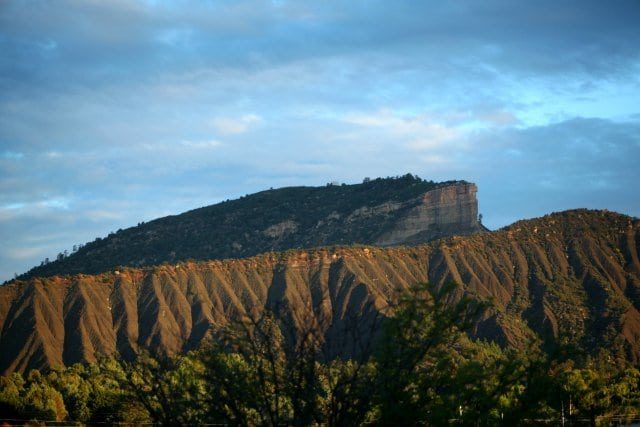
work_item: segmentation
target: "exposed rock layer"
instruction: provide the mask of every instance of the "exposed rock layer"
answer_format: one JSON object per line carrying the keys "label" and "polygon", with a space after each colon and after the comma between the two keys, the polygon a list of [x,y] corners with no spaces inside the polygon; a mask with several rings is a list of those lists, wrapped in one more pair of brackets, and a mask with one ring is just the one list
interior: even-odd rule
{"label": "exposed rock layer", "polygon": [[563,335],[590,352],[604,346],[637,361],[640,356],[640,221],[609,212],[577,210],[519,222],[498,232],[446,239],[415,247],[374,248],[370,247],[326,248],[263,255],[239,260],[188,262],[142,269],[127,269],[100,274],[28,279],[0,287],[0,370],[5,373],[92,360],[102,354],[118,353],[129,357],[143,347],[168,355],[195,347],[212,329],[246,313],[258,313],[267,306],[285,306],[294,321],[317,325],[327,338],[337,338],[350,319],[383,309],[400,291],[420,281],[439,286],[451,281],[461,285],[457,293],[494,301],[494,308],[479,319],[473,334],[508,345],[521,346],[532,337],[538,336],[550,347]]}
{"label": "exposed rock layer", "polygon": [[476,184],[461,182],[454,185],[443,186],[427,192],[421,196],[421,202],[417,204],[398,220],[394,227],[379,238],[375,243],[380,245],[415,244],[432,240],[442,237],[456,235],[466,235],[482,230],[478,220],[478,205],[476,197],[477,189]]}

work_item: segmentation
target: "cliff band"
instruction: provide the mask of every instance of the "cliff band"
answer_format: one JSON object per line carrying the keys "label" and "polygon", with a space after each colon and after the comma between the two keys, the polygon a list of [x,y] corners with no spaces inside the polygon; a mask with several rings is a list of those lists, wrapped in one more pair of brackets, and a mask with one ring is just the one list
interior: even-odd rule
{"label": "cliff band", "polygon": [[447,236],[472,234],[481,230],[482,226],[478,222],[478,205],[476,196],[477,188],[473,183],[460,182],[453,185],[444,186],[427,192],[421,196],[421,202],[411,209],[401,218],[397,222],[393,229],[387,232],[373,243],[380,245],[416,244]]}

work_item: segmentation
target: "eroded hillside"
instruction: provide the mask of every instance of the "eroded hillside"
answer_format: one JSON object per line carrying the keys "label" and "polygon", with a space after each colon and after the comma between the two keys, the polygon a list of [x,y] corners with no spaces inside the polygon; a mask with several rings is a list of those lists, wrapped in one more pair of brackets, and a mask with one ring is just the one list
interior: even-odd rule
{"label": "eroded hillside", "polygon": [[457,292],[493,301],[493,306],[477,323],[473,334],[510,345],[521,346],[537,335],[549,349],[562,336],[590,351],[604,345],[636,361],[640,356],[640,221],[618,214],[602,211],[575,210],[519,222],[497,232],[450,238],[414,247],[341,247],[270,253],[246,259],[181,263],[141,269],[130,268],[101,274],[28,279],[0,287],[0,369],[3,373],[94,360],[102,354],[134,355],[141,347],[169,355],[195,347],[213,329],[247,313],[258,313],[269,305],[282,307],[298,325],[315,325],[330,342],[339,339],[348,321],[383,310],[400,290],[422,281],[438,286],[451,281],[462,285]]}

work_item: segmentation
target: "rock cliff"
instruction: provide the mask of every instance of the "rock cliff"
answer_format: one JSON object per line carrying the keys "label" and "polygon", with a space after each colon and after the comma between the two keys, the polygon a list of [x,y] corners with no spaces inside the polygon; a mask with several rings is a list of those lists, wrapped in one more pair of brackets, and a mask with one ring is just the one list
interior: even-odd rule
{"label": "rock cliff", "polygon": [[[444,239],[413,247],[335,247],[273,253],[238,260],[187,262],[144,268],[125,268],[100,274],[18,280],[0,288],[0,371],[4,373],[97,359],[98,355],[118,353],[129,358],[143,347],[166,355],[191,349],[216,328],[247,313],[259,313],[267,307],[281,306],[296,325],[315,325],[329,343],[340,339],[350,321],[383,311],[397,296],[397,292],[419,282],[428,282],[437,288],[450,281],[459,284],[456,295],[491,300],[494,306],[478,319],[472,334],[506,345],[521,346],[537,336],[549,350],[561,340],[568,340],[590,353],[603,346],[636,362],[640,356],[640,220],[609,212],[577,210],[519,222],[499,231]],[[463,204],[457,207],[440,208],[438,212],[473,210]],[[444,201],[452,195],[446,190],[432,196]]]}
{"label": "rock cliff", "polygon": [[482,230],[477,221],[476,185],[460,181],[436,183],[407,175],[399,178],[376,179],[353,185],[330,185],[323,187],[295,187],[270,190],[187,212],[180,215],[162,218],[124,230],[119,230],[103,239],[96,239],[68,257],[33,269],[20,278],[47,276],[57,274],[97,273],[121,266],[143,266],[191,259],[202,260],[246,257],[266,252],[341,244],[374,244],[389,245],[422,243],[439,237],[470,234]]}
{"label": "rock cliff", "polygon": [[420,196],[420,202],[413,207],[401,218],[397,222],[393,228],[381,236],[375,243],[381,245],[414,244],[425,242],[446,236],[471,234],[484,229],[478,221],[478,205],[476,196],[477,188],[474,183],[458,182],[453,184],[440,187],[429,191]]}

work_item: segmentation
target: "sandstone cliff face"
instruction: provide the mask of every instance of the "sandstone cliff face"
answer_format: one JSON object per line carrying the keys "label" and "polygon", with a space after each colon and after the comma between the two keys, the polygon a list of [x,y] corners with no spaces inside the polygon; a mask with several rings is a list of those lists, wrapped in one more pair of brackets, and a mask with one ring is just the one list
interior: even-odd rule
{"label": "sandstone cliff face", "polygon": [[493,300],[493,308],[478,319],[472,334],[507,345],[520,346],[536,335],[550,349],[560,336],[569,338],[589,352],[604,346],[636,361],[640,356],[640,221],[614,213],[579,210],[517,223],[497,232],[450,238],[415,247],[387,247],[330,248],[266,254],[241,260],[187,262],[142,269],[126,269],[102,274],[28,279],[0,287],[0,369],[3,373],[94,360],[100,355],[118,353],[129,358],[143,347],[166,355],[191,349],[218,327],[249,313],[256,314],[268,307],[282,307],[296,325],[315,325],[330,343],[344,338],[344,332],[352,320],[380,313],[397,297],[397,292],[419,282],[428,282],[437,287],[449,282],[459,283],[456,298],[462,295]]}
{"label": "sandstone cliff face", "polygon": [[461,182],[455,184],[438,188],[427,192],[420,197],[420,202],[406,213],[396,224],[393,229],[381,236],[375,243],[381,245],[413,244],[433,240],[437,238],[454,235],[466,235],[481,231],[482,228],[478,221],[478,205],[476,196],[477,190],[476,184]]}

